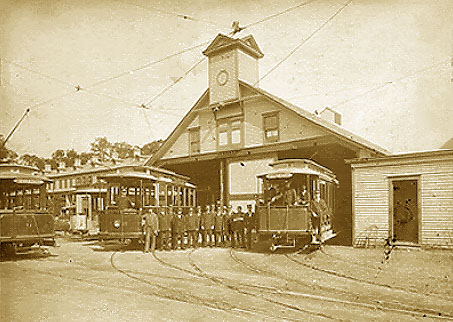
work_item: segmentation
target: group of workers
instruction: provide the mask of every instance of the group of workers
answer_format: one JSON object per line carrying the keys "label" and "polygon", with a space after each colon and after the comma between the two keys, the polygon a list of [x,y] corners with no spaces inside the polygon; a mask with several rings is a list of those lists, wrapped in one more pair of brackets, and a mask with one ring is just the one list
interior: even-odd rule
{"label": "group of workers", "polygon": [[256,230],[256,225],[255,214],[251,205],[247,205],[247,210],[243,212],[242,207],[238,206],[235,212],[231,206],[214,205],[207,205],[204,209],[200,206],[188,209],[187,213],[183,213],[183,208],[179,207],[161,207],[153,208],[146,212],[144,216],[145,252],[153,252],[156,248],[160,250],[179,249],[185,249],[188,247],[210,246],[208,247],[244,247],[250,249],[252,246],[252,239]]}

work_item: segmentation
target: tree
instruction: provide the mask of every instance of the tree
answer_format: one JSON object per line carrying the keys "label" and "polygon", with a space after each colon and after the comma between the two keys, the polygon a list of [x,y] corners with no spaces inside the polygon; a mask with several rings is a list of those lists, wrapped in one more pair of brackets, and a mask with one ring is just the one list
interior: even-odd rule
{"label": "tree", "polygon": [[101,162],[104,162],[106,156],[110,156],[110,152],[112,147],[112,144],[108,141],[106,137],[97,137],[94,142],[91,143],[91,150],[94,154],[97,158],[98,157]]}
{"label": "tree", "polygon": [[61,149],[57,149],[57,150],[53,152],[51,156],[53,160],[54,159],[58,164],[58,161],[63,161],[63,160],[65,156],[65,151]]}
{"label": "tree", "polygon": [[151,155],[155,153],[159,148],[162,145],[163,141],[161,140],[157,140],[152,142],[151,142],[144,145],[143,146],[141,149],[141,154],[144,155]]}
{"label": "tree", "polygon": [[81,164],[84,165],[92,158],[93,154],[89,152],[83,152],[81,153],[80,153],[79,157],[81,160]]}
{"label": "tree", "polygon": [[129,156],[133,155],[133,150],[134,152],[133,146],[126,142],[117,142],[113,144],[113,151],[115,151],[120,159],[124,159],[128,157]]}
{"label": "tree", "polygon": [[78,158],[79,154],[73,149],[66,151],[66,158],[64,159],[65,163],[69,166],[73,166],[75,164],[75,160]]}
{"label": "tree", "polygon": [[0,134],[0,160],[3,161],[13,160],[17,159],[18,156],[16,152],[7,148],[5,145],[4,138],[4,136]]}

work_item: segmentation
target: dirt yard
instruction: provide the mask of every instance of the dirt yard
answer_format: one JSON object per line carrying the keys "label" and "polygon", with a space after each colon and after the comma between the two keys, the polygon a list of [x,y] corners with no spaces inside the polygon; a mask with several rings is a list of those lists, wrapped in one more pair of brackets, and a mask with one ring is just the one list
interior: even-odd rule
{"label": "dirt yard", "polygon": [[206,248],[172,251],[158,251],[154,254],[144,254],[138,250],[104,249],[95,242],[76,242],[60,238],[57,248],[49,248],[50,254],[43,254],[37,251],[32,254],[20,255],[0,263],[1,291],[1,321],[145,321],[247,321],[298,321],[302,320],[381,321],[453,320],[453,251],[402,248],[393,250],[388,261],[383,261],[384,249],[357,249],[348,247],[328,246],[314,252],[296,253],[292,252],[268,253],[248,252],[242,249],[218,248]]}

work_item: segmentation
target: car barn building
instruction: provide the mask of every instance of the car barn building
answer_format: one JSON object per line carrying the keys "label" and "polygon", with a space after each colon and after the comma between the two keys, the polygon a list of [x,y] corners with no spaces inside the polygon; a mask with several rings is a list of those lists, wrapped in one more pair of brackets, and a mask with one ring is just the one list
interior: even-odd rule
{"label": "car barn building", "polygon": [[219,202],[236,206],[253,202],[257,196],[262,195],[258,174],[268,171],[272,162],[283,159],[302,158],[310,159],[333,171],[340,184],[335,194],[334,225],[339,233],[336,239],[337,243],[352,244],[352,203],[351,168],[344,160],[365,157],[375,157],[389,155],[388,151],[348,131],[340,125],[341,116],[328,108],[320,114],[313,114],[259,88],[258,60],[264,56],[252,35],[241,38],[233,38],[219,34],[203,53],[208,57],[208,81],[209,87],[200,97],[153,156],[145,164],[162,167],[190,177],[198,188],[198,201],[201,205]]}
{"label": "car barn building", "polygon": [[395,238],[397,244],[408,245],[435,246],[453,246],[453,150],[439,150],[413,153],[398,154],[386,157],[351,160],[353,187],[353,235],[354,245],[359,246],[382,244],[385,238],[391,236]]}

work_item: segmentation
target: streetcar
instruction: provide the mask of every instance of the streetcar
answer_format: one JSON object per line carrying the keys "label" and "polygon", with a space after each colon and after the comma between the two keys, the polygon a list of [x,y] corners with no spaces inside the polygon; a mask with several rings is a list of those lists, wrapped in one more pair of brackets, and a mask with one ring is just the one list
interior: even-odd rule
{"label": "streetcar", "polygon": [[46,184],[52,181],[41,173],[38,168],[27,166],[12,164],[0,164],[0,244],[2,257],[14,255],[18,251],[24,251],[36,244],[49,246],[55,244],[54,221],[54,217],[48,210],[47,203]]}
{"label": "streetcar", "polygon": [[[312,244],[321,245],[336,235],[331,224],[335,202],[335,192],[338,182],[332,171],[309,159],[287,159],[277,161],[271,164],[272,169],[257,176],[262,184],[263,197],[256,207],[257,226],[258,240],[263,241],[271,241],[270,250],[274,251],[280,248],[289,248]],[[313,197],[318,194],[322,202],[315,201]],[[323,207],[319,208],[320,202]]]}
{"label": "streetcar", "polygon": [[98,177],[106,184],[106,206],[103,212],[99,216],[99,239],[102,243],[107,240],[116,240],[126,244],[143,242],[144,236],[142,225],[142,219],[145,212],[152,210],[156,212],[163,208],[167,213],[171,207],[182,208],[184,213],[188,213],[188,208],[196,206],[196,186],[189,182],[189,178],[164,169],[146,166],[136,167],[131,171],[105,174]]}

